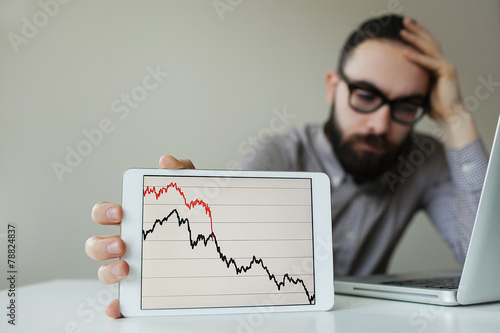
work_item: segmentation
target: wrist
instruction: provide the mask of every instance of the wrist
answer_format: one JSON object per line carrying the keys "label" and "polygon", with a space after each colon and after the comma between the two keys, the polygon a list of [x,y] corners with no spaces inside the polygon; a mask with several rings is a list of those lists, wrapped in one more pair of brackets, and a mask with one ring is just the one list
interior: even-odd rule
{"label": "wrist", "polygon": [[453,108],[447,112],[440,113],[444,116],[434,119],[443,134],[442,138],[444,146],[448,149],[461,149],[470,143],[478,137],[475,123],[472,116],[462,103],[455,104]]}

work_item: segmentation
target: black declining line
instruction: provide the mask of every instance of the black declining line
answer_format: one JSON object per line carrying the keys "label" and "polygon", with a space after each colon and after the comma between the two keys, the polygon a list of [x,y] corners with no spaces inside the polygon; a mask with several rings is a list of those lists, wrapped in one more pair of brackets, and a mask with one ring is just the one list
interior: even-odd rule
{"label": "black declining line", "polygon": [[176,215],[179,227],[186,223],[189,234],[190,245],[193,250],[198,244],[200,241],[204,244],[205,248],[211,239],[214,241],[219,258],[225,263],[228,269],[231,265],[235,268],[236,274],[241,274],[242,272],[246,272],[251,269],[254,264],[260,265],[267,274],[270,280],[274,282],[279,290],[284,287],[287,281],[296,285],[301,283],[310,304],[313,304],[315,298],[314,294],[310,294],[303,280],[299,278],[293,278],[287,273],[284,274],[282,281],[278,281],[275,275],[271,273],[261,258],[257,258],[254,254],[251,261],[247,266],[242,266],[238,267],[234,259],[230,258],[223,254],[218,244],[216,235],[212,232],[206,237],[202,234],[198,234],[197,238],[193,242],[192,233],[188,218],[181,218],[176,208],[174,209],[167,216],[162,219],[156,219],[156,220],[151,228],[145,231],[143,229],[143,238],[145,242],[147,235],[153,232],[157,224],[161,225],[165,222],[174,214]]}

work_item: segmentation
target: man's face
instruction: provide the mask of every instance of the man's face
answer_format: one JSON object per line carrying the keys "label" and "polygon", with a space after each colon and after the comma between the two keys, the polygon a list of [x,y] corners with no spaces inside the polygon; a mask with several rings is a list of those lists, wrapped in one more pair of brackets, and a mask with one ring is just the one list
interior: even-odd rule
{"label": "man's face", "polygon": [[[327,80],[327,89],[330,95],[330,102],[332,106],[332,118],[333,124],[329,124],[334,133],[330,134],[337,157],[347,172],[352,174],[356,182],[360,183],[370,180],[387,170],[397,157],[411,130],[411,126],[400,124],[392,119],[390,106],[385,104],[372,113],[361,113],[353,109],[349,103],[349,91],[347,83],[337,73],[333,73]],[[373,87],[380,91],[390,100],[417,96],[421,96],[423,100],[427,94],[429,86],[429,72],[408,60],[403,53],[406,46],[399,43],[383,40],[369,40],[362,43],[354,50],[344,66],[344,73],[349,82]]]}

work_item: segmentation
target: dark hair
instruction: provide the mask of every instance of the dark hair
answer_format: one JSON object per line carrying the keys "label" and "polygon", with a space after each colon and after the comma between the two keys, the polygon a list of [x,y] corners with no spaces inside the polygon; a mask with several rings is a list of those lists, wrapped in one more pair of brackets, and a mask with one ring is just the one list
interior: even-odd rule
{"label": "dark hair", "polygon": [[404,28],[403,23],[403,17],[398,15],[385,15],[380,17],[370,19],[362,23],[357,29],[352,32],[345,42],[341,51],[338,67],[338,72],[341,73],[346,62],[354,49],[363,42],[370,39],[385,39],[398,42],[406,45],[410,44],[400,36],[400,31]]}

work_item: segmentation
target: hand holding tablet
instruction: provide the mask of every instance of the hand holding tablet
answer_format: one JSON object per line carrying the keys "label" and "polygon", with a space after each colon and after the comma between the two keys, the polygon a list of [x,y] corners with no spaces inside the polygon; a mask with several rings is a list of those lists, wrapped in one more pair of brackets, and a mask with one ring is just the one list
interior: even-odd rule
{"label": "hand holding tablet", "polygon": [[333,264],[332,259],[329,181],[325,174],[315,173],[219,171],[190,170],[134,170],[125,172],[123,183],[123,216],[121,236],[128,249],[122,258],[130,268],[130,273],[120,284],[120,310],[126,316],[234,313],[250,312],[263,307],[268,311],[298,311],[329,310],[333,305]]}
{"label": "hand holding tablet", "polygon": [[[108,235],[104,236],[95,236],[88,239],[85,244],[85,252],[92,259],[101,261],[121,257],[126,252],[126,245],[120,237],[120,235]],[[113,225],[120,226],[123,215],[123,211],[121,205],[109,202],[103,201],[95,204],[92,210],[92,220],[97,223],[103,225]],[[105,284],[113,284],[119,282],[127,276],[129,271],[129,267],[127,262],[123,260],[115,260],[100,267],[98,271],[98,276],[100,281]],[[187,159],[177,159],[170,155],[163,155],[158,162],[161,169],[195,169],[193,163]],[[119,306],[119,300],[115,299],[110,303],[106,309],[106,314],[110,317],[116,319],[122,317]]]}
{"label": "hand holding tablet", "polygon": [[333,265],[331,251],[331,238],[329,181],[326,175],[318,173],[268,172],[194,170],[148,170],[132,169],[125,172],[123,184],[123,205],[122,238],[127,245],[127,253],[122,257],[130,264],[130,274],[120,286],[120,298],[121,312],[126,316],[149,315],[236,313],[247,312],[256,307],[274,307],[274,311],[328,310],[333,306]]}

